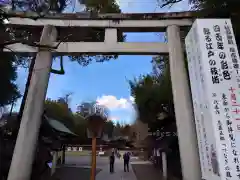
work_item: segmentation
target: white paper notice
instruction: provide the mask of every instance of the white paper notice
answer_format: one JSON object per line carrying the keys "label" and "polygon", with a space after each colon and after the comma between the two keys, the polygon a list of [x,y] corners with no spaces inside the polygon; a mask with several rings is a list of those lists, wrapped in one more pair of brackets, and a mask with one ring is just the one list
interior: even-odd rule
{"label": "white paper notice", "polygon": [[[194,23],[192,28],[185,40],[188,60],[189,72],[194,108],[196,127],[198,134],[198,140],[201,162],[202,178],[208,180],[236,180],[240,179],[240,161],[239,157],[240,149],[240,83],[239,56],[230,19],[197,19]],[[203,140],[207,142],[204,146]],[[208,148],[204,150],[203,146]]]}

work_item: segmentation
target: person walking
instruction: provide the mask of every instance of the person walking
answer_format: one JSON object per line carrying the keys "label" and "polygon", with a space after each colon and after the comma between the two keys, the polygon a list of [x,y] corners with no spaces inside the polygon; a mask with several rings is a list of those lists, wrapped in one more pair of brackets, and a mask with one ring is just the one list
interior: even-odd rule
{"label": "person walking", "polygon": [[113,151],[110,156],[110,173],[113,173],[114,171],[114,166],[115,158],[115,154]]}
{"label": "person walking", "polygon": [[125,171],[129,172],[129,166],[130,156],[128,152],[126,152],[123,157],[124,161],[124,172],[127,172]]}

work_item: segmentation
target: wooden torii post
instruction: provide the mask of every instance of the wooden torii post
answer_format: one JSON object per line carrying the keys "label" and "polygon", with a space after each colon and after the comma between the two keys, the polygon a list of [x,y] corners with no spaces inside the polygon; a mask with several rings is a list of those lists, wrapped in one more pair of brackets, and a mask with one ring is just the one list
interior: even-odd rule
{"label": "wooden torii post", "polygon": [[[180,152],[183,178],[185,180],[201,180],[197,140],[190,91],[187,76],[187,72],[184,65],[183,48],[180,35],[180,28],[188,27],[192,25],[192,13],[188,12],[182,13],[131,14],[103,14],[92,17],[87,14],[74,14],[48,15],[43,18],[37,18],[36,14],[9,13],[9,21],[8,25],[12,27],[18,26],[29,29],[34,29],[39,32],[39,28],[44,27],[40,42],[41,45],[45,45],[54,46],[54,49],[36,47],[32,44],[15,43],[7,46],[3,51],[12,51],[20,53],[37,53],[37,57],[24,111],[11,165],[9,173],[8,180],[28,180],[31,173],[31,166],[33,159],[34,150],[40,124],[40,116],[42,112],[47,88],[52,60],[51,53],[63,55],[78,53],[99,54],[169,54],[170,58],[170,67],[175,109]],[[156,43],[150,42],[142,43],[118,42],[117,35],[118,30],[124,32],[167,32],[168,43]],[[85,31],[90,28],[97,28],[105,30],[105,38],[103,42],[83,42],[79,38],[79,34],[87,32]],[[69,42],[63,42],[67,32],[73,32],[72,37],[67,38]],[[62,42],[56,42],[57,36]]]}

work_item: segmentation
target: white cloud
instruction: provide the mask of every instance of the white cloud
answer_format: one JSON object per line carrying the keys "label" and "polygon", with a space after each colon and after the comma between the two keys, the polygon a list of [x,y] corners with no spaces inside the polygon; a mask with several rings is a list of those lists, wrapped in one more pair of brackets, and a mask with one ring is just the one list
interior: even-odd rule
{"label": "white cloud", "polygon": [[103,105],[110,109],[110,110],[119,109],[127,109],[132,108],[132,104],[134,100],[135,99],[131,96],[128,98],[130,99],[122,98],[119,99],[112,95],[104,95],[102,96],[97,98],[97,100],[96,100],[99,105]]}

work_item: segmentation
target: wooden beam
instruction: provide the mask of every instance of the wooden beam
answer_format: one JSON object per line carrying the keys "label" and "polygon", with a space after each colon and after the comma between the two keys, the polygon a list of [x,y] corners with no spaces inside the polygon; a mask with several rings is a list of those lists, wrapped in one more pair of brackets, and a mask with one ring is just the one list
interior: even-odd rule
{"label": "wooden beam", "polygon": [[[149,42],[143,43],[124,43],[120,42],[116,43],[94,42],[68,42],[64,43],[61,43],[58,47],[57,49],[53,49],[49,51],[51,51],[55,54],[62,54],[66,55],[77,54],[110,54],[150,54],[150,55],[157,54],[167,54],[168,52],[168,45],[165,43],[154,43],[156,42],[148,43]],[[3,50],[6,52],[27,53],[35,53],[39,50],[38,49],[37,47],[33,47],[19,43],[18,43],[7,46],[8,47]],[[57,42],[55,42],[52,46],[56,46]]]}

